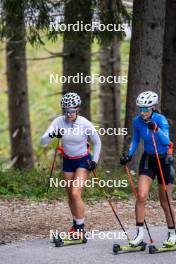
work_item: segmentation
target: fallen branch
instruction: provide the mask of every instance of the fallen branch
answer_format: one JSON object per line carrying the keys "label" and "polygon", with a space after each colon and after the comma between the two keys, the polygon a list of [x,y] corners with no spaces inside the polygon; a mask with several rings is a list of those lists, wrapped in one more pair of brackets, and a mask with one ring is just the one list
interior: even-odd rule
{"label": "fallen branch", "polygon": [[45,57],[31,58],[19,57],[15,57],[16,59],[23,60],[21,59],[25,60],[23,59],[30,61],[38,61],[43,60],[54,59],[55,58],[68,56],[68,54],[60,52],[59,54],[59,52],[55,55],[53,55]]}
{"label": "fallen branch", "polygon": [[9,128],[8,126],[7,128],[1,129],[0,128],[0,133],[2,133],[10,129]]}
{"label": "fallen branch", "polygon": [[47,97],[58,95],[62,95],[62,92],[54,92],[56,93],[51,93],[44,96]]}

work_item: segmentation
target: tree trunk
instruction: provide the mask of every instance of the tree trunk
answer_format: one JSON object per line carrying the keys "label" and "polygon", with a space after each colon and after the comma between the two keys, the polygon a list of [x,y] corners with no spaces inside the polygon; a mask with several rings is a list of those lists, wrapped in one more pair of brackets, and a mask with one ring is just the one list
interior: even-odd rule
{"label": "tree trunk", "polygon": [[[131,132],[132,124],[132,120],[136,113],[136,98],[140,92],[151,90],[158,93],[160,97],[161,78],[162,58],[164,28],[165,10],[165,0],[162,1],[158,0],[146,0],[142,1],[134,0],[133,13],[132,37],[131,41],[129,67],[128,80],[127,100],[126,103],[126,113],[125,126],[128,130],[128,135],[125,139],[124,144],[124,149],[127,149],[128,145],[131,140],[132,130]],[[136,160],[140,159],[139,158],[139,154],[136,153]],[[133,162],[133,167],[137,165],[136,162]]]}
{"label": "tree trunk", "polygon": [[162,86],[162,113],[166,115],[169,120],[170,126],[170,132],[171,140],[175,142],[176,142],[176,78],[175,74],[176,64],[176,2],[172,0],[166,0],[166,13],[165,32],[164,45],[163,64],[163,68],[162,75],[163,79]]}
{"label": "tree trunk", "polygon": [[33,158],[30,127],[28,99],[27,73],[25,55],[25,46],[26,44],[25,39],[24,12],[23,6],[23,2],[18,3],[18,8],[14,9],[13,5],[6,9],[6,19],[8,30],[7,42],[6,47],[6,64],[7,74],[8,96],[9,125],[10,129],[11,154],[11,158],[12,164],[14,168],[23,169],[27,169],[33,167]]}
{"label": "tree trunk", "polygon": [[[106,82],[100,84],[100,127],[104,128],[107,131],[108,128],[113,128],[114,132],[110,131],[111,135],[106,134],[102,136],[102,166],[103,166],[109,169],[113,169],[117,166],[118,156],[120,149],[120,137],[119,133],[120,125],[120,84],[115,82],[111,83]],[[110,47],[102,47],[100,50],[100,75],[107,77],[108,76],[116,76],[118,81],[118,76],[120,76],[120,60],[119,49],[120,43],[116,39]]]}
{"label": "tree trunk", "polygon": [[[74,76],[81,73],[85,76],[90,75],[91,51],[91,32],[83,32],[64,32],[64,43],[63,52],[68,55],[63,58],[63,75],[67,77],[70,76]],[[87,0],[83,1],[79,0],[69,0],[71,1],[66,1],[65,6],[65,24],[73,24],[79,21],[83,21],[85,25],[87,23],[91,23],[92,14],[91,13],[91,1]],[[63,93],[70,92],[77,92],[80,96],[82,100],[81,113],[90,120],[90,84],[85,82],[73,83],[71,80],[71,83],[63,83]]]}

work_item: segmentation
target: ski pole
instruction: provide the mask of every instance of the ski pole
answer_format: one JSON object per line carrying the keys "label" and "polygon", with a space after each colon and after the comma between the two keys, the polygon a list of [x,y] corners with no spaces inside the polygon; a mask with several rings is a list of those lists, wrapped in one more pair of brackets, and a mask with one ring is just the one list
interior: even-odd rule
{"label": "ski pole", "polygon": [[[110,207],[111,207],[112,211],[119,223],[122,229],[126,235],[127,236],[127,240],[130,241],[131,239],[129,235],[127,233],[121,221],[120,220],[120,219],[117,214],[115,210],[109,197],[108,196],[108,195],[103,187],[101,187],[102,191],[106,198],[108,202]],[[97,175],[95,170],[92,171],[94,177],[98,179],[98,181],[100,181],[99,177]]]}
{"label": "ski pole", "polygon": [[[125,165],[125,169],[129,179],[132,189],[133,192],[136,198],[137,198],[138,194],[135,188],[131,173],[130,172],[130,171],[127,165]],[[145,219],[144,218],[144,223],[146,227],[147,231],[150,241],[151,244],[155,243],[154,242],[151,236],[149,228],[147,223]]]}
{"label": "ski pole", "polygon": [[161,163],[159,157],[157,148],[155,139],[154,134],[155,133],[151,132],[153,144],[154,145],[155,153],[157,160],[159,168],[160,173],[162,180],[163,185],[162,185],[165,192],[166,197],[169,208],[170,214],[172,219],[174,230],[175,228],[175,223],[173,213],[171,207],[171,205],[169,199],[166,185],[163,172],[161,165]]}
{"label": "ski pole", "polygon": [[47,194],[50,186],[50,179],[52,176],[52,174],[53,172],[56,159],[58,149],[59,145],[59,142],[58,142],[56,147],[55,150],[54,156],[51,168],[49,176],[47,183]]}

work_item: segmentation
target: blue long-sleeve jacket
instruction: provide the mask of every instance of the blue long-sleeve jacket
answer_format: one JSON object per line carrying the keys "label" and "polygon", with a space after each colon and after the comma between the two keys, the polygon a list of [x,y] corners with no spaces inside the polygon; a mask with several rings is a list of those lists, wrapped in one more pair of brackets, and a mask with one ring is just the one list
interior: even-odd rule
{"label": "blue long-sleeve jacket", "polygon": [[[132,141],[130,146],[128,156],[133,156],[139,144],[141,137],[144,143],[144,151],[150,154],[155,154],[155,150],[153,144],[151,133],[151,131],[140,115],[137,115],[133,120],[133,134]],[[170,141],[169,134],[169,125],[167,119],[162,115],[158,113],[154,112],[153,113],[150,119],[151,121],[155,122],[159,129],[154,134],[156,142],[157,149],[159,154],[162,154],[167,153],[169,146]]]}

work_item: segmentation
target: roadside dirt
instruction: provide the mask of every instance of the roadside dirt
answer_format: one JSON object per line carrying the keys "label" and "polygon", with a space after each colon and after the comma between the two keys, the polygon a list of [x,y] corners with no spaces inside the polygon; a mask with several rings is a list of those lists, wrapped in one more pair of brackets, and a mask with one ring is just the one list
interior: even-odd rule
{"label": "roadside dirt", "polygon": [[[16,241],[33,239],[36,238],[49,238],[50,230],[66,231],[72,224],[71,216],[67,202],[63,202],[59,201],[51,202],[44,201],[40,202],[35,202],[28,200],[21,200],[15,199],[11,200],[0,200],[0,245]],[[120,229],[119,225],[113,215],[108,203],[104,200],[97,202],[91,202],[85,206],[86,208],[86,230],[89,231],[93,229],[100,230],[107,230]],[[113,202],[120,218],[126,227],[131,227],[135,226],[134,209],[134,200],[115,202]],[[158,202],[153,201],[149,201],[146,210],[146,219],[149,225],[154,226],[164,225],[165,221],[163,212]],[[173,203],[174,208],[176,208],[176,200]]]}

